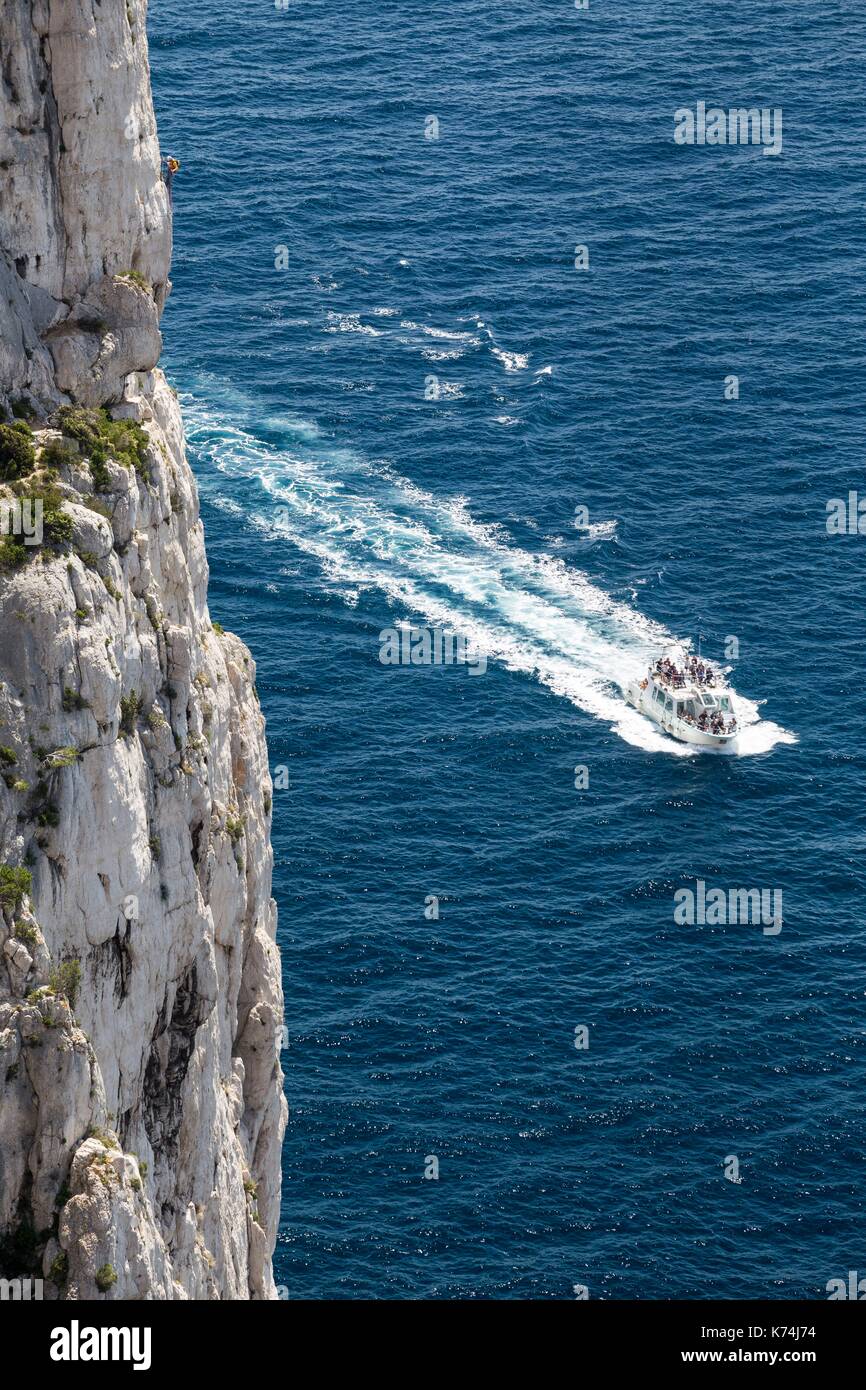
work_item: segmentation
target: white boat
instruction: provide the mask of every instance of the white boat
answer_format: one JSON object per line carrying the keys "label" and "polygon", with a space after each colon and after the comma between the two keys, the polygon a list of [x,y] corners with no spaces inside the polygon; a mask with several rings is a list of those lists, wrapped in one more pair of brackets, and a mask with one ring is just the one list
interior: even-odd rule
{"label": "white boat", "polygon": [[626,691],[626,699],[641,713],[656,723],[672,737],[685,743],[708,748],[731,747],[737,740],[739,727],[732,696],[721,671],[710,663],[685,652],[665,653],[651,668],[643,680],[631,682]]}

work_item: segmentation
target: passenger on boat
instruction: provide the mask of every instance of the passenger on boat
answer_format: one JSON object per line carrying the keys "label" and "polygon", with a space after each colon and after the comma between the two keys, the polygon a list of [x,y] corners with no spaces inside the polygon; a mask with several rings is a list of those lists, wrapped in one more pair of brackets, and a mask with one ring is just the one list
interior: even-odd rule
{"label": "passenger on boat", "polygon": [[677,689],[683,689],[691,680],[700,685],[705,682],[709,674],[709,668],[705,668],[693,658],[686,657],[682,670],[669,657],[662,657],[657,660],[654,669],[655,676],[663,683]]}

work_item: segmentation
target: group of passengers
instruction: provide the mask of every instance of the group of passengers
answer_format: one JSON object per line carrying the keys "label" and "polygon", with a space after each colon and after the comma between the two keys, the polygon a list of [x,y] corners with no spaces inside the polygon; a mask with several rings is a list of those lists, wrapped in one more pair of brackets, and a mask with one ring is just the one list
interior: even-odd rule
{"label": "group of passengers", "polygon": [[679,669],[669,657],[660,657],[656,663],[655,672],[665,683],[677,688],[685,687],[686,682],[685,673]]}
{"label": "group of passengers", "polygon": [[[716,687],[718,682],[717,674],[711,666],[692,654],[685,654],[681,668],[667,656],[658,659],[654,668],[655,677],[664,684],[675,689],[681,689],[691,684],[699,688]],[[711,710],[703,709],[696,715],[689,709],[677,704],[677,711],[684,722],[702,731],[718,735],[730,735],[736,732],[737,726],[735,717],[731,717],[727,723],[721,709],[715,708]],[[642,687],[647,686],[644,680]],[[668,708],[671,702],[668,698]]]}
{"label": "group of passengers", "polygon": [[715,710],[710,713],[702,711],[697,720],[697,727],[704,731],[719,735],[724,733],[731,734],[736,731],[736,721],[732,716],[726,727],[724,715],[719,710]]}
{"label": "group of passengers", "polygon": [[716,674],[711,666],[693,655],[687,655],[685,664],[687,673],[695,684],[699,686],[714,687],[716,683]]}
{"label": "group of passengers", "polygon": [[710,732],[714,734],[733,734],[736,730],[736,720],[732,716],[726,726],[724,716],[720,710],[715,710],[711,712],[702,709],[697,718],[688,710],[684,710],[680,716],[685,722],[705,732]]}
{"label": "group of passengers", "polygon": [[656,674],[669,684],[675,688],[683,688],[689,681],[700,687],[713,687],[716,683],[716,676],[711,666],[690,654],[685,657],[683,668],[678,667],[669,657],[659,657],[655,668]]}

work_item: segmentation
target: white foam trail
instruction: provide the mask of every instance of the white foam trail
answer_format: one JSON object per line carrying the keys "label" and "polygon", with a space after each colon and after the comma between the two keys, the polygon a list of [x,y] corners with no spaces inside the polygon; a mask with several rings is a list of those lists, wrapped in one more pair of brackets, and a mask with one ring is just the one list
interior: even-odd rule
{"label": "white foam trail", "polygon": [[442,340],[477,344],[479,340],[471,332],[441,329],[428,325],[418,323],[411,320],[403,320],[400,324],[400,328],[420,333],[427,336]]}
{"label": "white foam trail", "polygon": [[345,332],[357,333],[371,337],[383,337],[383,331],[361,323],[359,313],[340,313],[329,311],[327,315],[328,324],[326,331],[330,333]]}
{"label": "white foam trail", "polygon": [[492,354],[503,366],[506,371],[513,372],[527,369],[529,362],[529,354],[522,354],[514,352],[509,352],[493,344],[490,349]]}
{"label": "white foam trail", "polygon": [[[613,600],[586,577],[556,557],[537,555],[513,546],[501,526],[480,524],[470,515],[465,498],[444,498],[428,493],[383,464],[371,465],[347,450],[316,451],[297,420],[289,426],[306,453],[270,445],[193,398],[184,401],[188,438],[200,456],[222,475],[222,504],[235,507],[239,497],[251,522],[271,539],[287,539],[318,561],[327,580],[355,601],[362,590],[375,589],[428,623],[463,634],[478,649],[508,669],[530,675],[586,713],[607,723],[624,741],[649,751],[688,756],[696,751],[671,739],[627,704],[622,694],[630,681],[644,674],[649,661],[676,638],[629,606]],[[757,704],[733,694],[743,731],[730,752],[763,753],[777,743],[795,741],[793,734],[760,719]],[[257,501],[250,496],[249,481],[253,479],[262,487]]]}
{"label": "white foam trail", "polygon": [[450,349],[433,349],[427,348],[421,350],[421,356],[427,360],[434,361],[450,361],[457,360],[464,355],[464,348]]}
{"label": "white foam trail", "polygon": [[477,329],[481,330],[488,340],[489,348],[491,353],[507,372],[514,372],[526,370],[529,364],[531,353],[520,353],[503,349],[499,344],[492,328],[483,320],[475,317],[474,322]]}
{"label": "white foam trail", "polygon": [[[426,360],[437,361],[458,360],[471,347],[480,347],[483,338],[470,331],[441,328],[401,317],[399,328],[411,336],[398,336],[398,341],[408,346],[418,346],[417,338],[435,340],[439,347],[421,347],[421,354]],[[490,352],[509,374],[528,370],[531,354],[504,349],[499,345],[491,328],[482,319],[472,319],[475,326],[486,340]],[[358,312],[339,313],[329,312],[327,332],[350,332],[382,337],[383,331],[361,323]],[[393,318],[398,311],[384,307],[377,307],[370,311],[372,315],[382,318]],[[535,373],[536,377],[551,373],[552,368],[546,367]],[[446,348],[443,343],[453,345]]]}
{"label": "white foam trail", "polygon": [[602,539],[611,539],[615,537],[619,521],[613,519],[603,521],[575,527],[584,537],[591,541]]}

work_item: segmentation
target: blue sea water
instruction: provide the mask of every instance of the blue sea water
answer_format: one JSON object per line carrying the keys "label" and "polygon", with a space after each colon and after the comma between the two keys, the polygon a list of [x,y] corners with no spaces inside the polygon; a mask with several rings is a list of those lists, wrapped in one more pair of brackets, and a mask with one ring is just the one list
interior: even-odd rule
{"label": "blue sea water", "polygon": [[[206,525],[213,615],[252,645],[274,769],[288,767],[290,787],[275,792],[273,832],[289,1045],[283,1055],[289,1111],[275,1277],[292,1298],[572,1298],[576,1283],[603,1299],[826,1297],[826,1281],[866,1267],[864,1215],[864,536],[828,536],[825,503],[863,486],[865,17],[860,6],[751,0],[660,7],[631,0],[430,3],[368,4],[150,0],[151,61],[163,153],[176,155],[174,289],[164,319],[166,368],[181,394]],[[625,707],[621,685],[672,637],[721,659],[732,636],[740,648],[730,673],[748,723],[740,756],[687,755]],[[672,113],[697,103],[783,108],[783,150],[676,146]],[[701,878],[710,885],[782,891],[785,926],[675,924],[673,893]],[[380,630],[405,620],[451,627],[484,643],[489,669],[383,666]],[[724,399],[727,376],[740,377],[739,400]],[[589,247],[589,270],[575,269],[575,246]],[[725,1179],[728,1156],[739,1159],[741,1183]]]}

